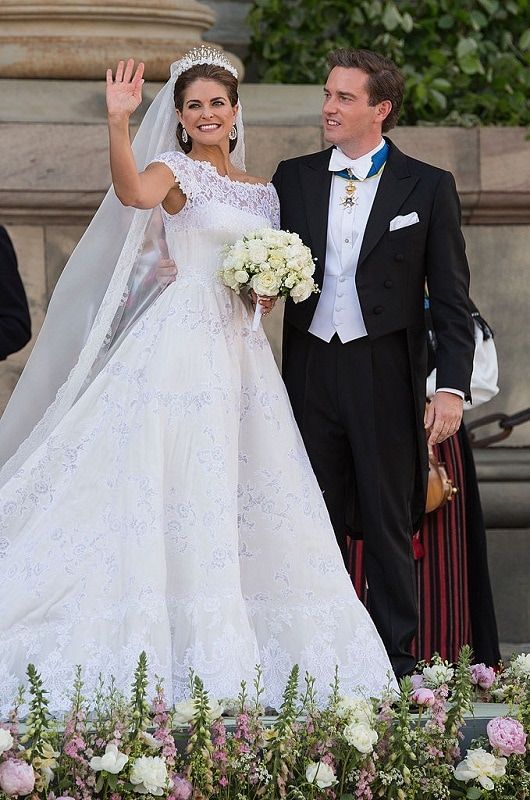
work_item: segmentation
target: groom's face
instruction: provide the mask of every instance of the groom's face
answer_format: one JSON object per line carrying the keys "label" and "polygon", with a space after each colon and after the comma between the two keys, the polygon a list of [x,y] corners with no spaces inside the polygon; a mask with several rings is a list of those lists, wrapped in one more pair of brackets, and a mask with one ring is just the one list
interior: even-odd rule
{"label": "groom's face", "polygon": [[333,67],[324,86],[323,119],[324,136],[327,142],[340,146],[352,142],[359,142],[374,135],[377,131],[381,132],[382,123],[377,105],[373,106],[369,105],[369,96],[366,87],[368,76],[365,72],[357,68]]}

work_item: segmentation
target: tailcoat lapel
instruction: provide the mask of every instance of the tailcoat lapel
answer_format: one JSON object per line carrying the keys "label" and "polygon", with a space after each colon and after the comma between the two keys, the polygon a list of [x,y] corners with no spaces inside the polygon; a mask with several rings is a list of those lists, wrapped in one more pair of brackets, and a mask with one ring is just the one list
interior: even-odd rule
{"label": "tailcoat lapel", "polygon": [[332,147],[320,153],[315,157],[301,163],[300,168],[300,176],[303,195],[301,199],[305,207],[312,252],[313,256],[317,259],[315,277],[318,284],[322,285],[324,275],[326,251],[329,203],[332,175],[328,168]]}
{"label": "tailcoat lapel", "polygon": [[359,256],[358,269],[386,231],[388,230],[390,221],[397,215],[404,202],[417,183],[418,178],[410,174],[407,157],[388,140],[390,150],[386,164],[381,177],[368,220]]}

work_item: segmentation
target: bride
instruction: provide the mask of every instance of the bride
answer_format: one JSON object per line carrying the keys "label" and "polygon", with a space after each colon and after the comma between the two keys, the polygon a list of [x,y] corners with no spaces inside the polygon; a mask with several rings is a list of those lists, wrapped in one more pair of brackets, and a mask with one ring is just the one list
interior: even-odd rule
{"label": "bride", "polygon": [[[40,338],[1,423],[0,440],[4,464],[0,479],[0,715],[5,714],[31,661],[42,674],[54,713],[66,710],[75,664],[82,664],[87,692],[94,689],[99,673],[113,674],[119,687],[127,688],[140,650],[147,651],[152,673],[163,677],[174,701],[186,697],[191,666],[215,697],[236,696],[242,679],[252,680],[257,662],[263,668],[267,704],[278,707],[287,675],[295,662],[314,676],[323,697],[338,665],[343,692],[377,694],[395,679],[375,627],[353,591],[264,331],[253,332],[251,305],[222,284],[218,277],[224,247],[252,230],[279,225],[278,200],[272,185],[244,173],[243,125],[237,92],[237,72],[220,52],[202,47],[172,65],[172,77],[149,108],[131,149],[128,118],[140,103],[143,65],[121,64],[106,76],[113,187],[60,277]],[[155,280],[162,237],[179,270],[175,281],[164,288]],[[174,150],[175,126],[181,152]]]}

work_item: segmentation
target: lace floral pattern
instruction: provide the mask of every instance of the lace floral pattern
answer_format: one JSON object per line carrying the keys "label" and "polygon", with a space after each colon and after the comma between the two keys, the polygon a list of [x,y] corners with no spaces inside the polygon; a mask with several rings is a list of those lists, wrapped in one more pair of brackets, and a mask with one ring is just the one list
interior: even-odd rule
{"label": "lace floral pattern", "polygon": [[267,703],[278,706],[288,672],[295,663],[314,674],[323,697],[338,664],[344,692],[378,693],[387,683],[390,664],[371,620],[356,597],[343,564],[323,501],[296,427],[285,390],[263,331],[252,332],[249,304],[222,285],[217,276],[224,247],[248,231],[274,223],[275,194],[272,188],[235,183],[229,186],[183,156],[174,155],[189,193],[184,224],[165,214],[167,243],[179,269],[176,281],[158,296],[120,343],[102,369],[40,445],[23,460],[0,492],[0,714],[5,714],[30,660],[37,665],[50,689],[50,705],[54,712],[64,711],[75,664],[83,665],[87,692],[92,692],[101,671],[115,675],[118,686],[127,690],[139,651],[146,649],[152,672],[165,678],[168,694],[178,701],[188,694],[188,669],[192,667],[215,697],[237,695],[240,679],[252,680],[256,663],[263,665]]}

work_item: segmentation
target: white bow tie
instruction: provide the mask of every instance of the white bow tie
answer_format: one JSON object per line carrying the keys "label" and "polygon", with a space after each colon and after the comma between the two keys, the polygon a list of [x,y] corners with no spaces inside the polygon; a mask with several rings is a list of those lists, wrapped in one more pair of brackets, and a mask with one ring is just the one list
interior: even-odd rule
{"label": "white bow tie", "polygon": [[362,157],[358,159],[354,160],[345,155],[341,150],[334,148],[332,152],[328,168],[331,171],[336,172],[345,169],[350,169],[359,179],[364,179],[370,170],[372,163],[371,155]]}

